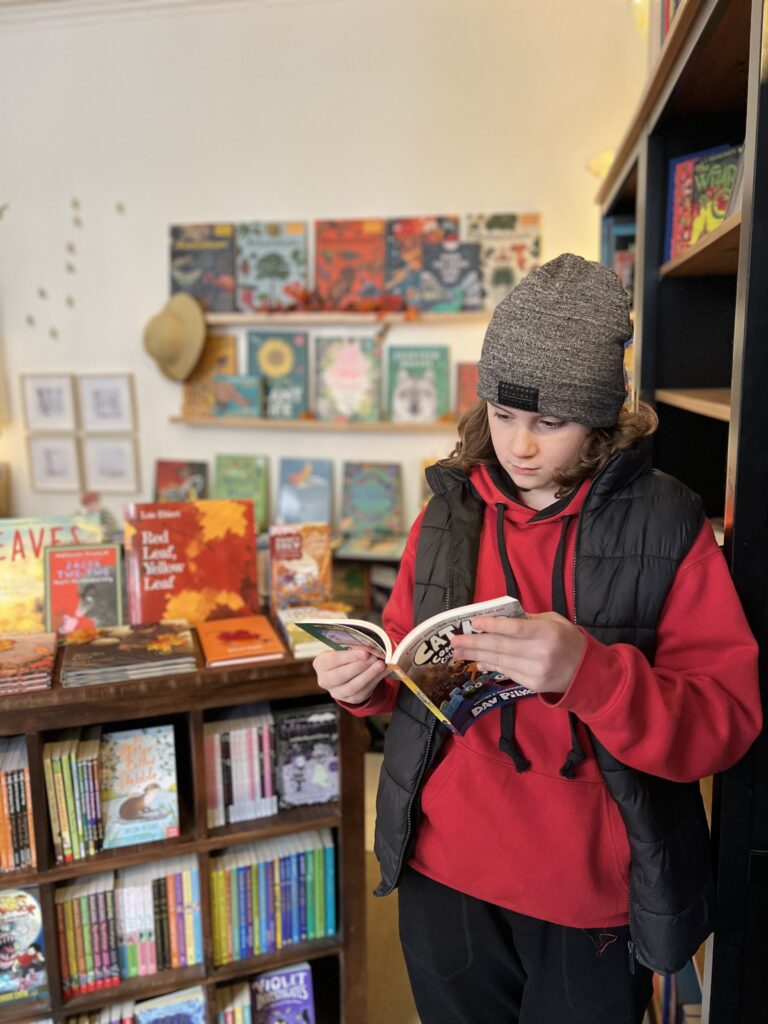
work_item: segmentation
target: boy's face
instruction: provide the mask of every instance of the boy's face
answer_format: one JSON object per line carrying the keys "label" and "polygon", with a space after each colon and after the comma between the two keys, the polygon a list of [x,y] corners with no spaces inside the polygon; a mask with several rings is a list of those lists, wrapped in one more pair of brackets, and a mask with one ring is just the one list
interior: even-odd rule
{"label": "boy's face", "polygon": [[537,510],[544,509],[554,501],[558,485],[554,479],[554,471],[570,468],[577,463],[582,444],[591,430],[587,425],[519,410],[487,402],[487,412],[491,436],[496,456],[521,493],[520,497],[527,506]]}

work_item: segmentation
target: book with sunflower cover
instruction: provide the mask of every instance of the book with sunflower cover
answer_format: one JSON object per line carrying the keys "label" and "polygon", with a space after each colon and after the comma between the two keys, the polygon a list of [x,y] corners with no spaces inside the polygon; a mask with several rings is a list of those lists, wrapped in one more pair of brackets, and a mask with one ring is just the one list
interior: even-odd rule
{"label": "book with sunflower cover", "polygon": [[263,414],[266,418],[291,420],[306,415],[308,408],[308,336],[306,332],[281,332],[253,330],[248,332],[248,374],[263,380]]}

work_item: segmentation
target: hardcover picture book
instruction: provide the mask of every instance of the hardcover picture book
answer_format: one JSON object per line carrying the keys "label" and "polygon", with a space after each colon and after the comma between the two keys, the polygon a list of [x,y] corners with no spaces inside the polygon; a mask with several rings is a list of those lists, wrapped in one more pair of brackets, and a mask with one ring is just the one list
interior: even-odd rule
{"label": "hardcover picture book", "polygon": [[213,499],[247,499],[253,501],[256,531],[265,530],[268,522],[268,480],[269,476],[268,457],[264,455],[249,455],[217,454],[214,461],[214,476],[212,494]]}
{"label": "hardcover picture book", "polygon": [[192,635],[186,622],[165,622],[76,631],[68,635],[63,648],[60,677],[62,686],[86,685],[173,675],[195,670],[196,666]]}
{"label": "hardcover picture book", "polygon": [[388,219],[386,227],[386,262],[385,289],[387,294],[401,296],[406,307],[414,307],[418,305],[422,272],[424,268],[424,246],[440,244],[444,241],[459,241],[459,218],[455,216],[422,216],[418,217]]}
{"label": "hardcover picture book", "polygon": [[348,309],[375,308],[381,300],[385,285],[386,224],[383,219],[349,219],[345,220],[318,220],[315,224],[315,282],[316,290],[326,308],[341,310]]}
{"label": "hardcover picture book", "polygon": [[417,307],[424,311],[441,312],[451,312],[463,310],[479,310],[483,308],[484,293],[480,270],[480,244],[476,242],[445,242],[439,245],[424,247],[424,269],[421,276],[420,293]]}
{"label": "hardcover picture book", "polygon": [[333,649],[365,648],[381,656],[394,673],[437,718],[456,734],[463,735],[477,718],[511,700],[532,696],[533,692],[496,672],[479,672],[476,662],[454,660],[451,646],[454,635],[476,632],[471,625],[471,620],[481,615],[521,617],[525,614],[516,598],[504,597],[452,609],[432,617],[413,628],[395,648],[383,629],[369,622],[347,619],[298,623],[300,627]]}
{"label": "hardcover picture book", "polygon": [[237,338],[233,336],[212,335],[206,338],[202,353],[191,375],[182,385],[182,415],[186,417],[209,417],[216,414],[217,396],[216,378],[221,375],[237,374]]}
{"label": "hardcover picture book", "polygon": [[284,808],[327,802],[339,798],[338,708],[334,705],[324,704],[278,710],[274,713],[277,780],[279,807]]}
{"label": "hardcover picture book", "polygon": [[459,419],[474,407],[478,400],[477,390],[479,379],[479,371],[477,362],[457,362],[456,367],[456,414]]}
{"label": "hardcover picture book", "polygon": [[103,733],[99,750],[99,764],[101,783],[101,799],[104,833],[103,848],[108,849],[172,838],[179,835],[179,820],[174,730],[171,724]]}
{"label": "hardcover picture book", "polygon": [[278,968],[255,975],[251,980],[251,998],[252,1024],[316,1024],[311,967],[307,961]]}
{"label": "hardcover picture book", "polygon": [[485,309],[492,309],[532,270],[538,266],[541,252],[541,236],[540,215],[536,213],[494,213],[490,214],[468,214],[465,221],[465,237],[467,241],[480,243],[480,262]]}
{"label": "hardcover picture book", "polygon": [[120,546],[116,544],[106,544],[98,546],[66,545],[45,548],[46,628],[60,634],[72,633],[76,630],[120,625],[122,621],[122,575]]}
{"label": "hardcover picture book", "polygon": [[330,600],[332,595],[331,532],[328,523],[303,523],[290,525],[272,525],[269,530],[270,550],[270,588],[271,606],[273,610],[298,605],[319,604]]}
{"label": "hardcover picture book", "polygon": [[199,461],[158,459],[155,464],[154,502],[176,502],[197,501],[208,497],[208,463]]}
{"label": "hardcover picture book", "polygon": [[382,341],[376,336],[322,337],[318,336],[315,340],[316,411],[318,419],[328,421],[334,420],[376,422],[381,419],[381,379]]}
{"label": "hardcover picture book", "polygon": [[48,995],[48,983],[46,970],[42,912],[38,887],[0,889],[0,934],[2,938],[2,955],[0,959],[0,1007],[15,1003],[46,999]]}
{"label": "hardcover picture book", "polygon": [[256,543],[253,502],[245,500],[211,500],[152,504],[130,503],[125,506],[125,560],[129,621],[133,624],[183,619],[194,624],[209,619],[259,613],[259,603],[256,564]]}
{"label": "hardcover picture book", "polygon": [[402,532],[402,469],[400,463],[344,462],[343,468],[342,519],[340,525],[342,531],[353,536],[369,533],[397,534]]}
{"label": "hardcover picture book", "polygon": [[278,659],[285,656],[286,650],[269,619],[264,614],[198,623],[196,630],[206,661],[206,667],[211,668],[222,667]]}
{"label": "hardcover picture book", "polygon": [[306,414],[308,409],[308,334],[304,332],[251,330],[247,332],[248,375],[259,377],[263,381],[262,402],[263,413],[267,418],[293,420]]}
{"label": "hardcover picture book", "polygon": [[239,312],[267,311],[285,309],[296,305],[298,298],[308,287],[307,266],[307,225],[302,222],[279,222],[257,221],[237,224],[235,230],[236,260],[236,305]]}
{"label": "hardcover picture book", "polygon": [[450,401],[449,365],[450,361],[449,348],[445,346],[392,346],[388,351],[388,412],[390,421],[398,423],[427,423],[434,422],[448,414]]}
{"label": "hardcover picture book", "polygon": [[254,375],[218,374],[214,376],[214,390],[215,398],[214,415],[219,416],[233,416],[260,417],[263,412],[262,394],[263,388],[263,378]]}
{"label": "hardcover picture book", "polygon": [[324,459],[311,459],[281,458],[279,467],[277,522],[287,524],[306,522],[332,522],[332,461]]}
{"label": "hardcover picture book", "polygon": [[205,991],[201,985],[135,1003],[134,1024],[206,1024],[207,1015]]}
{"label": "hardcover picture book", "polygon": [[233,312],[235,308],[234,235],[233,224],[188,224],[184,225],[172,225],[170,231],[170,279],[171,293],[184,292],[193,296],[207,312]]}

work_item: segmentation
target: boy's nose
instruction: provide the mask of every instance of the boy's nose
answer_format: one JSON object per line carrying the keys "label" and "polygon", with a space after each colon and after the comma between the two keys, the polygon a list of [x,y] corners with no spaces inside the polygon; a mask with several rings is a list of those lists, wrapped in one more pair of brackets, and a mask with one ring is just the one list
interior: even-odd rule
{"label": "boy's nose", "polygon": [[514,455],[520,457],[529,456],[535,453],[536,449],[536,441],[534,435],[527,429],[521,427],[515,431],[512,440],[512,451]]}

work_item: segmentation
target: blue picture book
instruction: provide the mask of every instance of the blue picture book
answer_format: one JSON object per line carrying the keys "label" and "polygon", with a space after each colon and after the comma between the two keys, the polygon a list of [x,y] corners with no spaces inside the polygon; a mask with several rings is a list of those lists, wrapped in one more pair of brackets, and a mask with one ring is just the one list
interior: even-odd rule
{"label": "blue picture book", "polygon": [[205,993],[201,985],[136,1003],[134,1011],[135,1024],[206,1024],[207,1018]]}
{"label": "blue picture book", "polygon": [[260,417],[262,413],[262,399],[263,381],[260,376],[252,375],[226,374],[218,374],[213,377],[214,385],[214,412],[216,416],[241,416]]}
{"label": "blue picture book", "polygon": [[279,469],[277,522],[286,524],[319,522],[332,523],[332,460],[313,459],[281,458]]}

